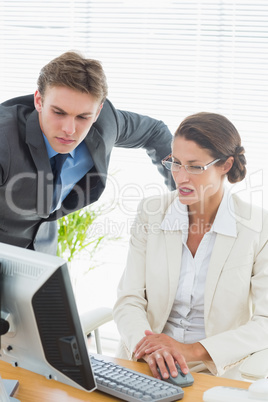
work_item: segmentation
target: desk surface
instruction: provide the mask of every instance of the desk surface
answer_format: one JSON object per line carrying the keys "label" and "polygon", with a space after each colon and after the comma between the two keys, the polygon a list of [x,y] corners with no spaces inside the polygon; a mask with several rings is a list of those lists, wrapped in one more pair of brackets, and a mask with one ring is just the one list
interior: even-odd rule
{"label": "desk surface", "polygon": [[[14,396],[22,402],[75,402],[94,401],[98,402],[113,401],[118,401],[118,399],[100,392],[96,391],[89,393],[84,392],[53,380],[48,380],[44,377],[20,368],[14,368],[9,364],[4,362],[0,362],[0,374],[3,379],[18,379],[20,384]],[[204,391],[212,387],[220,385],[237,387],[247,389],[251,383],[215,377],[210,375],[193,373],[194,381],[194,385],[184,389],[184,395],[183,402],[201,402]],[[105,360],[111,361],[137,371],[150,375],[150,370],[146,363],[140,363],[124,360],[101,356]]]}

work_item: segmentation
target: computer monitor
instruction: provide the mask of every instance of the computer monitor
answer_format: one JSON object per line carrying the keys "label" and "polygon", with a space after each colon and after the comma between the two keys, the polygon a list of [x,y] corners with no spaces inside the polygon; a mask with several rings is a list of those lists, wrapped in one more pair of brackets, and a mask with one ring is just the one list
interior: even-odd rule
{"label": "computer monitor", "polygon": [[83,390],[92,391],[96,386],[87,349],[85,336],[82,330],[66,262],[60,258],[38,252],[0,243],[0,278],[1,284],[0,288],[1,310],[1,334],[0,359],[10,363],[14,366],[20,367]]}

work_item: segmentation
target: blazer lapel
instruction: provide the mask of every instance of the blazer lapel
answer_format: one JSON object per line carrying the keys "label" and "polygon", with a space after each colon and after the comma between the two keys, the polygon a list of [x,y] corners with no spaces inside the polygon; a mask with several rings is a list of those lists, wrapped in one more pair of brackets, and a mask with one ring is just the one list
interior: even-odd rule
{"label": "blazer lapel", "polygon": [[179,280],[180,272],[181,261],[182,251],[182,241],[181,237],[182,237],[181,231],[164,231],[165,242],[166,244],[168,264],[169,286],[168,295],[167,300],[168,300],[166,309],[167,315],[165,323],[169,315],[171,309],[173,305],[177,290]]}
{"label": "blazer lapel", "polygon": [[35,109],[31,114],[27,120],[26,127],[26,143],[28,144],[30,152],[34,162],[37,169],[37,212],[40,217],[45,218],[49,216],[52,204],[53,192],[53,177],[49,160],[42,132],[39,124],[38,113]]}
{"label": "blazer lapel", "polygon": [[206,281],[205,292],[204,309],[204,313],[205,323],[206,323],[210,311],[211,305],[216,288],[221,272],[236,239],[235,237],[222,235],[218,233],[217,235],[210,261]]}
{"label": "blazer lapel", "polygon": [[85,138],[85,142],[88,148],[92,158],[97,171],[104,185],[106,183],[107,175],[107,169],[108,171],[107,162],[106,151],[104,142],[102,138],[97,131],[93,125],[89,133]]}

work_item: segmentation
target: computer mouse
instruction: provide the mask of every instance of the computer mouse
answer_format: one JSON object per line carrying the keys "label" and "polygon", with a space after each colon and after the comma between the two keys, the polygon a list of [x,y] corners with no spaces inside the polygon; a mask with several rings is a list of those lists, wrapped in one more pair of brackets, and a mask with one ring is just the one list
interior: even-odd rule
{"label": "computer mouse", "polygon": [[178,363],[175,364],[178,372],[178,374],[176,377],[172,377],[169,370],[168,366],[166,365],[167,370],[169,374],[169,378],[168,379],[164,379],[162,376],[160,371],[158,367],[158,371],[161,377],[161,379],[174,385],[181,387],[186,387],[192,385],[194,381],[194,379],[190,372],[189,372],[186,374],[184,374],[181,370],[181,369]]}

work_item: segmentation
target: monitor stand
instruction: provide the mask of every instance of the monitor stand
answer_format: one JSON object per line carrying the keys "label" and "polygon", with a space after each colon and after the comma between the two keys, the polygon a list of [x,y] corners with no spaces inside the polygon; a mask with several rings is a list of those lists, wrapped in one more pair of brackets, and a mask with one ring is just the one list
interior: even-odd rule
{"label": "monitor stand", "polygon": [[0,401],[7,402],[20,402],[19,400],[13,397],[13,396],[15,392],[18,387],[19,383],[17,380],[4,379],[2,380],[0,376]]}

